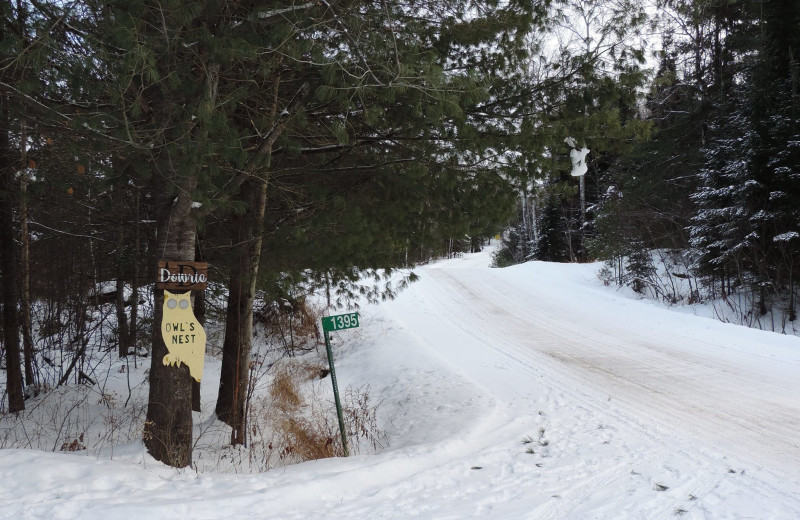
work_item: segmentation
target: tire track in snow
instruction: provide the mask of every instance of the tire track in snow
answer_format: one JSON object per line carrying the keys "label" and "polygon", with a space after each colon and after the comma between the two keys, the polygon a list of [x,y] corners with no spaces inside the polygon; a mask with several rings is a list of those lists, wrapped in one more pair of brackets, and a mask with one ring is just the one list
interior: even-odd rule
{"label": "tire track in snow", "polygon": [[[498,292],[497,286],[486,284],[481,286],[481,296],[455,278],[453,273],[439,269],[435,274],[452,290],[466,296],[461,302],[477,321],[488,312],[497,319],[504,316],[506,322],[503,329],[513,338],[506,342],[505,350],[514,350],[516,359],[526,358],[525,365],[542,364],[573,380],[577,379],[588,386],[599,384],[615,392],[614,398],[623,401],[637,415],[655,409],[659,414],[649,414],[648,418],[668,428],[692,435],[714,432],[714,442],[720,442],[719,435],[715,432],[722,421],[735,431],[727,432],[728,447],[741,447],[743,438],[749,441],[752,454],[759,454],[778,463],[790,462],[785,468],[793,473],[800,464],[800,446],[796,437],[800,407],[797,382],[791,390],[795,397],[780,395],[785,388],[782,384],[774,385],[771,377],[750,372],[744,366],[738,370],[718,370],[713,364],[694,361],[698,356],[682,359],[673,351],[669,357],[661,353],[665,348],[652,348],[653,340],[645,342],[626,336],[624,329],[617,337],[608,334],[592,337],[553,321],[539,318],[531,311],[531,318],[521,319],[485,297],[492,292],[508,300],[507,293]],[[541,354],[557,360],[558,364],[548,363]],[[543,339],[529,340],[525,335],[540,335]],[[752,460],[762,465],[765,460]],[[765,443],[769,449],[761,453]],[[518,308],[515,301],[510,308]]]}
{"label": "tire track in snow", "polygon": [[[574,327],[553,317],[565,308],[560,302],[554,302],[552,311],[544,307],[532,297],[533,306],[522,316],[514,313],[520,310],[519,298],[510,298],[516,288],[498,284],[498,279],[481,278],[479,287],[472,288],[459,280],[457,271],[440,268],[426,271],[440,289],[426,293],[439,316],[445,316],[450,327],[459,327],[468,322],[468,334],[499,355],[518,370],[532,377],[547,376],[547,384],[578,399],[582,406],[590,408],[599,406],[625,429],[647,436],[659,448],[645,460],[655,460],[670,452],[709,466],[719,459],[718,447],[700,446],[697,437],[715,436],[721,424],[734,429],[723,444],[733,459],[741,459],[777,479],[787,475],[786,468],[794,468],[800,450],[795,439],[797,421],[796,408],[787,407],[784,400],[769,402],[747,397],[746,388],[758,385],[761,394],[788,386],[789,391],[797,389],[780,380],[771,386],[760,380],[757,373],[734,363],[673,350],[666,345],[622,333],[615,337],[615,329],[606,324],[597,328],[601,334],[591,335],[586,328]],[[635,461],[630,459],[600,473],[563,496],[564,500],[552,505],[551,518],[562,518],[585,500],[598,485],[607,485],[627,475]],[[691,409],[691,396],[702,396],[710,385],[718,385],[723,393],[739,387],[746,390],[736,393],[748,406],[720,406],[711,398]],[[708,493],[722,478],[708,471],[691,485],[696,497]],[[614,394],[614,406],[603,405],[598,397],[597,385]],[[774,467],[776,448],[779,458],[790,457],[776,474]],[[615,367],[603,362],[604,355],[614,359]],[[798,501],[796,497],[780,492],[790,503]],[[468,315],[457,314],[449,309],[464,309]],[[748,443],[742,454],[741,439]],[[576,395],[576,381],[583,387]]]}
{"label": "tire track in snow", "polygon": [[[435,273],[449,295],[455,292],[468,298],[459,298],[460,306],[449,305],[447,299],[439,298],[438,314],[447,313],[450,324],[457,324],[463,321],[447,309],[458,308],[469,310],[472,316],[470,323],[483,322],[481,327],[470,327],[477,331],[484,331],[497,326],[487,322],[491,319],[502,319],[506,321],[501,328],[505,331],[512,330],[517,332],[511,335],[502,335],[492,339],[483,338],[487,347],[537,378],[548,377],[547,382],[557,393],[570,395],[573,401],[577,401],[586,409],[596,409],[604,404],[584,393],[575,393],[574,385],[552,377],[563,370],[560,364],[531,359],[529,350],[523,346],[530,342],[519,333],[519,329],[529,332],[532,327],[530,323],[520,323],[519,318],[507,310],[483,299],[450,273],[439,270]],[[686,441],[667,437],[642,428],[643,425],[628,415],[607,409],[603,412],[625,430],[646,435],[658,448],[645,454],[628,453],[622,461],[572,486],[537,509],[532,517],[540,520],[569,518],[569,514],[601,487],[608,487],[621,479],[630,477],[632,468],[661,459],[669,453],[678,451],[688,446]],[[570,333],[556,334],[559,343],[570,339]],[[494,287],[483,287],[482,289],[498,292]],[[473,337],[480,338],[479,332],[472,332]],[[533,324],[545,330],[535,319]],[[517,327],[507,327],[513,323]]]}

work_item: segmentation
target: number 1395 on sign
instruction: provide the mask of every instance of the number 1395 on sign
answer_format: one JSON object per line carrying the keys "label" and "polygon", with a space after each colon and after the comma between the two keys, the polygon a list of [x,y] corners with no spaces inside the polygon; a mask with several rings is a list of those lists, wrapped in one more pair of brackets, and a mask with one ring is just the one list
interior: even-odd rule
{"label": "number 1395 on sign", "polygon": [[349,313],[340,315],[324,317],[322,319],[323,330],[329,332],[339,330],[359,327],[359,317],[358,313]]}

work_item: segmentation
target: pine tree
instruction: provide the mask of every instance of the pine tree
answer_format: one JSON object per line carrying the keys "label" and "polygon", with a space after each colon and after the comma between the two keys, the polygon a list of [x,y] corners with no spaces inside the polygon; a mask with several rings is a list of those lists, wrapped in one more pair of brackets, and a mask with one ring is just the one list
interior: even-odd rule
{"label": "pine tree", "polygon": [[[6,360],[8,403],[9,412],[16,412],[24,410],[23,390],[19,342],[18,297],[16,285],[17,269],[14,211],[17,192],[15,174],[18,165],[11,142],[12,129],[14,121],[10,106],[10,97],[5,93],[0,100],[0,271],[2,277],[3,329],[3,342]],[[7,21],[14,18],[9,4],[4,3],[0,28],[0,43],[3,47],[0,51],[0,63],[3,67],[2,71],[8,71],[14,58],[13,45],[9,45],[7,34],[9,29]],[[0,78],[3,84],[16,83],[6,72]]]}
{"label": "pine tree", "polygon": [[644,104],[644,116],[652,125],[652,139],[636,143],[629,152],[620,154],[610,165],[603,180],[604,189],[597,206],[597,236],[593,239],[590,250],[599,258],[617,260],[627,250],[630,243],[640,243],[648,249],[661,248],[681,250],[689,246],[686,228],[694,208],[690,198],[697,185],[696,169],[704,161],[700,150],[707,128],[703,121],[703,108],[690,72],[679,70],[679,55],[671,29],[668,25],[663,39],[659,65]]}
{"label": "pine tree", "polygon": [[[196,200],[207,201],[217,170],[215,163],[235,160],[242,147],[225,147],[233,137],[226,116],[238,104],[235,90],[220,90],[221,66],[236,60],[244,44],[237,36],[224,8],[195,3],[134,1],[130,2],[110,2],[102,12],[98,47],[109,69],[110,99],[119,110],[109,113],[104,121],[86,122],[105,125],[104,131],[127,145],[127,152],[142,162],[137,168],[150,182],[156,217],[156,254],[163,260],[192,261],[195,255],[198,218]],[[158,327],[154,327],[149,401],[145,433],[145,444],[156,459],[177,467],[191,464],[192,427],[191,408],[192,385],[187,366],[167,367],[161,362],[167,352]],[[163,291],[155,291],[155,323],[161,323]]]}
{"label": "pine tree", "polygon": [[566,262],[575,260],[572,251],[571,237],[569,231],[571,224],[567,220],[567,212],[563,206],[562,199],[557,189],[549,193],[540,211],[537,225],[540,230],[538,239],[534,245],[531,255],[534,259],[553,262]]}
{"label": "pine tree", "polygon": [[[714,134],[707,151],[708,158],[702,179],[703,184],[694,197],[700,206],[692,230],[693,244],[701,250],[700,265],[704,273],[716,276],[725,290],[725,280],[733,276],[737,283],[749,288],[755,296],[762,314],[768,311],[768,295],[785,291],[792,293],[789,314],[794,317],[793,298],[797,244],[795,240],[798,219],[797,206],[799,190],[796,178],[797,97],[796,92],[797,63],[795,54],[800,42],[788,26],[800,18],[800,12],[795,2],[772,2],[762,10],[750,10],[744,5],[734,14],[749,22],[736,25],[737,30],[728,35],[726,41],[740,59],[734,63],[743,68],[739,74],[744,81],[729,81],[731,98],[742,100],[733,106],[725,105],[713,127]],[[731,76],[735,68],[725,72]]]}
{"label": "pine tree", "polygon": [[[30,137],[40,125],[53,120],[42,100],[44,89],[42,82],[42,67],[51,57],[48,45],[54,37],[49,34],[53,29],[24,2],[3,2],[0,6],[0,271],[2,275],[3,341],[6,358],[8,402],[8,410],[15,413],[24,409],[20,346],[20,331],[25,339],[25,372],[27,383],[32,384],[32,350],[29,327],[28,301],[20,302],[20,292],[17,286],[20,269],[18,246],[20,226],[17,222],[21,188],[19,172],[25,173],[32,162],[28,155]],[[26,244],[27,237],[22,237],[21,243]],[[28,296],[24,287],[22,296]]]}

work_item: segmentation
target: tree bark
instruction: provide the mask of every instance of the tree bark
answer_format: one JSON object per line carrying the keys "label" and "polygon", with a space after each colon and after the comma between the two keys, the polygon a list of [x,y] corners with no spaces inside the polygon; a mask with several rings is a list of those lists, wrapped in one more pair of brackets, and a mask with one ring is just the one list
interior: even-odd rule
{"label": "tree bark", "polygon": [[[226,316],[226,325],[219,391],[215,411],[218,418],[232,427],[231,445],[246,444],[247,393],[253,332],[253,302],[261,253],[268,181],[268,166],[271,158],[272,146],[283,131],[288,120],[283,113],[278,117],[278,88],[280,81],[279,75],[273,86],[273,102],[270,117],[277,122],[274,128],[252,156],[246,172],[249,176],[240,185],[239,192],[241,200],[247,204],[247,210],[244,215],[234,217],[233,224],[238,234],[234,248],[235,262],[231,269]],[[284,111],[286,115],[291,115],[304,100],[309,86],[304,84]],[[252,175],[263,165],[263,179]]]}
{"label": "tree bark", "polygon": [[[169,352],[161,336],[161,325],[163,314],[164,290],[154,290],[154,319],[148,409],[143,438],[148,451],[155,459],[175,467],[185,467],[190,465],[192,460],[192,385],[188,367],[184,363],[177,367],[163,365],[163,358]],[[180,261],[193,261],[195,257],[196,221],[191,210],[191,195],[198,180],[191,175],[178,185],[178,194],[174,201],[164,200],[164,209],[157,218],[157,259]],[[153,279],[156,279],[156,269],[153,265]]]}
{"label": "tree bark", "polygon": [[137,332],[138,324],[139,290],[139,264],[138,259],[140,254],[141,244],[140,225],[141,221],[140,200],[140,195],[139,190],[137,187],[135,198],[134,248],[134,260],[132,263],[132,286],[131,305],[128,346],[133,347],[134,353],[134,362],[136,365],[138,336]]}
{"label": "tree bark", "polygon": [[580,230],[580,249],[578,261],[581,262],[586,262],[586,236],[585,232],[587,223],[586,216],[585,180],[586,174],[580,176],[580,181],[579,185],[580,193],[581,227]]}
{"label": "tree bark", "polygon": [[[192,379],[187,365],[182,362],[178,367],[165,366],[163,360],[168,351],[161,334],[161,324],[163,320],[164,291],[155,289],[154,294],[154,319],[148,409],[144,435],[144,441],[149,453],[158,460],[175,467],[186,467],[192,463]],[[193,198],[204,163],[196,159],[189,150],[181,150],[172,158],[168,150],[160,169],[165,173],[165,180],[176,189],[161,191],[163,201],[157,219],[156,260],[179,261],[194,261],[197,247],[197,222],[200,214],[193,209]],[[213,104],[217,101],[220,64],[206,62],[206,90],[203,101]],[[166,114],[180,113],[180,104],[172,99],[158,99],[156,104],[160,104]],[[201,125],[197,128],[193,145],[201,149],[208,141],[208,129]],[[173,200],[166,196],[171,192],[175,194]],[[156,270],[153,265],[153,275],[155,280]],[[180,163],[188,160],[188,165]]]}
{"label": "tree bark", "polygon": [[244,417],[244,396],[247,383],[245,366],[249,361],[251,346],[252,328],[252,318],[248,319],[248,310],[252,308],[252,295],[244,288],[250,286],[246,279],[247,263],[245,257],[240,251],[236,251],[237,264],[232,267],[229,288],[226,316],[226,328],[222,353],[222,361],[219,391],[215,411],[218,418],[232,427],[231,444],[244,444],[243,434],[245,430]]}
{"label": "tree bark", "polygon": [[118,259],[116,267],[116,314],[118,326],[118,354],[120,358],[126,357],[129,352],[129,343],[128,319],[125,311],[124,290],[124,266],[122,250],[125,246],[125,240],[122,222],[119,223],[117,250],[117,255]]}
{"label": "tree bark", "polygon": [[20,179],[19,214],[21,239],[20,278],[20,314],[23,343],[23,352],[25,376],[25,382],[27,386],[35,385],[34,362],[34,354],[31,327],[30,273],[30,238],[28,228],[27,190],[28,181],[27,166],[27,158],[25,126],[23,121],[22,127],[21,164],[22,174]]}
{"label": "tree bark", "polygon": [[267,188],[267,181],[255,178],[251,178],[242,185],[242,197],[249,207],[244,215],[235,218],[234,227],[239,230],[234,253],[236,260],[231,272],[228,301],[220,385],[216,407],[216,413],[219,419],[232,427],[231,444],[244,444],[246,429],[246,399],[253,332],[253,302],[261,251]]}
{"label": "tree bark", "polygon": [[[14,237],[14,198],[15,190],[14,173],[16,161],[10,157],[9,140],[7,128],[1,128],[0,133],[0,192],[0,263],[2,274],[3,327],[6,358],[8,405],[8,412],[18,412],[24,410],[23,380],[21,366],[19,343],[19,328],[16,247]],[[2,107],[2,121],[8,123],[8,112]],[[0,100],[1,104],[6,100]]]}
{"label": "tree bark", "polygon": [[[11,151],[10,133],[12,120],[9,111],[10,99],[3,95],[0,99],[0,271],[2,278],[0,289],[3,306],[3,321],[4,343],[6,355],[8,403],[10,413],[24,410],[23,384],[20,363],[18,317],[17,265],[15,241],[14,210],[16,188],[14,176],[18,158]],[[14,76],[14,72],[3,69],[3,81],[17,82],[19,78]],[[6,34],[5,21],[0,26],[0,40],[5,40]],[[0,58],[9,59],[9,54],[3,54]],[[25,20],[19,18],[21,29]]]}
{"label": "tree bark", "polygon": [[[205,327],[206,319],[206,308],[205,291],[197,291],[194,296],[194,315],[201,327]],[[192,379],[192,410],[196,412],[201,412],[201,382]],[[198,236],[195,256],[197,261],[204,261],[200,248],[200,239]]]}

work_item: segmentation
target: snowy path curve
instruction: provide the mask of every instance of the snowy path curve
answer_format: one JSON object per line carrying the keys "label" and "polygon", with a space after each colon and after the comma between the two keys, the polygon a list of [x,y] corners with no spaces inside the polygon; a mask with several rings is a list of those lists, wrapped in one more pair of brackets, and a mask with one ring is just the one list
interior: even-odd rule
{"label": "snowy path curve", "polygon": [[[762,493],[788,510],[759,511],[757,518],[798,517],[800,486],[800,340],[672,312],[647,303],[619,297],[598,282],[585,266],[555,266],[539,262],[505,270],[480,268],[468,262],[450,261],[422,271],[426,283],[405,303],[395,308],[391,317],[409,327],[423,327],[430,346],[489,393],[512,415],[525,412],[524,395],[539,392],[554,410],[576,409],[591,410],[592,420],[612,421],[625,437],[638,437],[642,445],[615,456],[613,468],[588,472],[586,480],[573,486],[533,514],[531,518],[581,517],[579,511],[597,513],[604,487],[611,489],[648,461],[662,461],[694,468],[676,476],[688,502],[676,494],[673,507],[637,502],[631,510],[645,518],[666,517],[695,508],[697,498],[725,486],[718,470],[727,465],[729,474],[758,471],[758,478],[748,484],[754,497]],[[609,509],[608,518],[627,518],[629,514]],[[700,512],[698,518],[717,517]],[[585,455],[579,448],[572,455]]]}
{"label": "snowy path curve", "polygon": [[[671,316],[638,316],[635,328],[621,309],[639,302],[620,302],[620,308],[583,306],[575,299],[577,291],[569,291],[569,300],[522,291],[513,277],[505,278],[502,271],[482,270],[467,287],[451,270],[438,269],[429,271],[439,288],[432,290],[441,308],[457,309],[461,314],[451,316],[451,327],[467,323],[474,335],[522,364],[575,383],[587,393],[623,402],[623,408],[633,416],[644,417],[679,436],[707,442],[749,462],[762,465],[796,478],[800,463],[800,366],[797,356],[781,357],[769,352],[772,345],[759,346],[759,340],[771,340],[772,334],[716,324],[713,333],[658,322]],[[750,336],[750,351],[730,353],[725,344],[742,342],[742,336]],[[653,307],[655,315],[667,312]]]}

